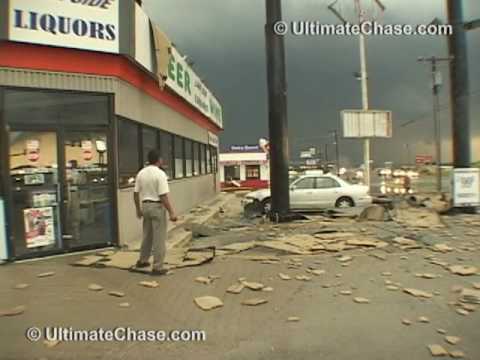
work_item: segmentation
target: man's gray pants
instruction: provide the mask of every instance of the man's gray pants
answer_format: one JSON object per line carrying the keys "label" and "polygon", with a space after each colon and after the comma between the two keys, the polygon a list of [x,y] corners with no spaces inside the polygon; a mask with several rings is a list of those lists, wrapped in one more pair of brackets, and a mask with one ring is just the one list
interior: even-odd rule
{"label": "man's gray pants", "polygon": [[167,226],[166,210],[161,203],[143,203],[143,240],[141,248],[140,259],[141,262],[148,262],[150,255],[153,254],[153,270],[158,270],[162,269],[166,252]]}

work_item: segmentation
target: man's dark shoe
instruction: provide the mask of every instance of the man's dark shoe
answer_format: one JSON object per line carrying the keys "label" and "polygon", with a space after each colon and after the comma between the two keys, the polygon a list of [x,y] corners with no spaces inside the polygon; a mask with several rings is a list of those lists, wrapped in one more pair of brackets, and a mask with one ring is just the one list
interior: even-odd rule
{"label": "man's dark shoe", "polygon": [[166,269],[161,269],[159,270],[153,270],[151,271],[151,275],[156,276],[166,275],[168,272],[168,270]]}
{"label": "man's dark shoe", "polygon": [[145,262],[137,261],[135,267],[138,268],[144,268],[150,266],[150,263],[149,262]]}

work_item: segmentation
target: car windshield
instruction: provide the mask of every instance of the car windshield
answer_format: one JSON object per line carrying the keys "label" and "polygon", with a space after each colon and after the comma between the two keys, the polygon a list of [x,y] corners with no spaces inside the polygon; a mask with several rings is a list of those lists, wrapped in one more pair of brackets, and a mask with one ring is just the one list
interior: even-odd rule
{"label": "car windshield", "polygon": [[289,184],[293,184],[292,183],[299,178],[299,176],[290,176],[289,179]]}

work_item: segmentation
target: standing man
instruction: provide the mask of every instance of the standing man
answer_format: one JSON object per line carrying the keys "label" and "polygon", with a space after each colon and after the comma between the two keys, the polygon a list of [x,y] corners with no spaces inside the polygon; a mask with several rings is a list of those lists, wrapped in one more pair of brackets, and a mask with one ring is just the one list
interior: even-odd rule
{"label": "standing man", "polygon": [[164,171],[160,169],[162,161],[158,150],[151,150],[148,154],[148,159],[149,165],[144,168],[137,174],[134,193],[134,200],[138,219],[143,218],[143,239],[141,247],[140,257],[134,268],[144,268],[150,266],[148,259],[153,252],[153,258],[152,275],[163,275],[168,272],[163,267],[166,250],[167,230],[167,223],[166,212],[168,212],[171,221],[176,222],[177,218],[169,199],[169,193],[168,178]]}

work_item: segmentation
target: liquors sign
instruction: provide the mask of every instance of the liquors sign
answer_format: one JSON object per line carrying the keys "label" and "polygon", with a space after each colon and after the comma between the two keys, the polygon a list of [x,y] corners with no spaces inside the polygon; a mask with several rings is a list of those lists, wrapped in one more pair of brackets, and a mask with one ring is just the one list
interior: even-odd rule
{"label": "liquors sign", "polygon": [[12,41],[71,48],[112,53],[119,53],[119,4],[120,0],[9,0],[9,15],[8,38]]}

